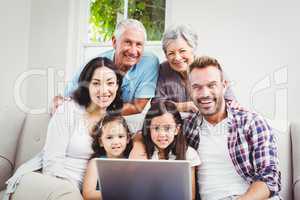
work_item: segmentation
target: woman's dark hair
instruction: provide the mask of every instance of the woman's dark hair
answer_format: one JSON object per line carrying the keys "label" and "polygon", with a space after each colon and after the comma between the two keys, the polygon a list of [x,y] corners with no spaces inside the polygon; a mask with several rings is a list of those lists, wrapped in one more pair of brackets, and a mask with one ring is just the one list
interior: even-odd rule
{"label": "woman's dark hair", "polygon": [[130,138],[130,131],[128,126],[125,120],[122,116],[118,115],[108,115],[98,122],[93,131],[92,138],[93,136],[92,148],[94,152],[91,157],[91,158],[95,158],[107,155],[105,150],[104,147],[100,146],[99,143],[99,137],[100,139],[103,133],[103,127],[107,124],[112,122],[117,121],[124,127],[127,133],[127,137],[130,139],[129,142],[126,147],[124,153],[123,153],[126,158],[128,158],[131,150],[132,148],[132,142]]}
{"label": "woman's dark hair", "polygon": [[182,132],[182,129],[183,121],[178,110],[176,106],[173,102],[165,100],[158,100],[153,103],[147,113],[145,117],[145,120],[143,126],[143,140],[145,144],[146,148],[146,151],[148,159],[151,159],[155,149],[155,145],[151,138],[151,132],[150,127],[152,119],[154,118],[162,115],[168,113],[172,114],[172,115],[177,126],[179,125],[180,127],[179,133],[174,137],[174,141],[166,148],[164,154],[167,160],[170,151],[176,156],[176,160],[185,160],[186,158],[185,154],[186,156],[187,145],[185,137]]}
{"label": "woman's dark hair", "polygon": [[106,67],[114,71],[117,77],[117,83],[119,87],[118,88],[115,99],[107,109],[107,112],[111,114],[120,112],[123,105],[123,102],[121,98],[121,94],[122,76],[120,72],[117,68],[115,64],[109,59],[104,57],[96,57],[88,62],[83,69],[79,77],[78,84],[78,88],[73,92],[72,97],[76,103],[77,102],[80,105],[85,107],[86,108],[90,105],[91,101],[90,95],[89,92],[89,85],[96,69],[103,67]]}

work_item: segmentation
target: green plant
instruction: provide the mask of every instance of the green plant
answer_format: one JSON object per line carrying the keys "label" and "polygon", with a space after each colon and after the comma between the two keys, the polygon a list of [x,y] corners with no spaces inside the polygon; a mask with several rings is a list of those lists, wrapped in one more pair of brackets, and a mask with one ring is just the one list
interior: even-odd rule
{"label": "green plant", "polygon": [[[124,0],[92,0],[90,6],[90,40],[93,42],[106,41],[111,39],[114,30],[117,22],[118,15],[123,15]],[[128,0],[128,18],[133,18],[141,21],[144,25],[147,31],[148,40],[160,40],[162,36],[164,30],[165,14],[165,0]]]}

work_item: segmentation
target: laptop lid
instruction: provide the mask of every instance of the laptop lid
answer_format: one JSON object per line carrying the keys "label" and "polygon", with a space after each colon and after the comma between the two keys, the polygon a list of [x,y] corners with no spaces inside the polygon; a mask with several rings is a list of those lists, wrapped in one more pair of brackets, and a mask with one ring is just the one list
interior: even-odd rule
{"label": "laptop lid", "polygon": [[103,200],[157,200],[188,200],[192,199],[191,174],[191,169],[189,161],[169,160],[140,160],[118,159],[102,159],[100,158],[96,160],[98,172]]}

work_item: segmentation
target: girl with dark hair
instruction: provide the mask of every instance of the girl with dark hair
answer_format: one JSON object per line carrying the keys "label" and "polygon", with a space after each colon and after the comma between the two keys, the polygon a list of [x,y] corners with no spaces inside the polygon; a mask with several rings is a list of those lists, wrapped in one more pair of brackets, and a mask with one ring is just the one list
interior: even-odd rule
{"label": "girl with dark hair", "polygon": [[147,159],[151,159],[160,160],[160,159],[171,160],[188,160],[191,162],[192,172],[192,180],[193,196],[194,198],[196,193],[195,190],[195,167],[201,164],[198,154],[194,149],[188,146],[185,140],[185,137],[182,132],[182,128],[183,122],[179,112],[176,107],[174,103],[170,101],[165,101],[157,101],[152,104],[146,115],[143,127],[143,137],[146,148]]}
{"label": "girl with dark hair", "polygon": [[[88,161],[93,153],[92,147],[93,135],[93,130],[98,121],[102,120],[107,114],[114,115],[122,108],[122,102],[120,95],[121,76],[118,72],[116,67],[111,60],[101,57],[97,57],[87,63],[80,75],[78,88],[74,92],[70,101],[65,101],[54,114],[50,120],[49,124],[44,148],[37,156],[20,167],[12,178],[8,182],[8,195],[12,194],[16,188],[17,184],[21,185],[23,176],[31,176],[30,178],[34,179],[39,175],[41,182],[37,183],[41,191],[47,187],[47,182],[51,179],[53,184],[53,188],[73,188],[70,192],[63,191],[68,198],[73,199],[82,199],[80,192]],[[32,196],[26,198],[33,199],[42,199],[48,195],[32,191],[26,191],[26,194],[32,194]],[[35,172],[36,170],[42,170],[42,175]],[[26,186],[23,185],[22,189],[26,190]],[[56,193],[59,191],[51,191],[50,192]]]}
{"label": "girl with dark hair", "polygon": [[130,151],[132,146],[130,138],[130,132],[127,124],[125,120],[122,116],[106,116],[103,120],[98,123],[97,128],[95,128],[95,133],[93,137],[93,142],[92,146],[94,153],[91,158],[92,158],[89,162],[84,180],[82,193],[85,200],[102,199],[101,192],[100,190],[97,190],[97,183],[99,183],[98,179],[96,163],[94,158],[104,157],[107,158],[128,158]]}

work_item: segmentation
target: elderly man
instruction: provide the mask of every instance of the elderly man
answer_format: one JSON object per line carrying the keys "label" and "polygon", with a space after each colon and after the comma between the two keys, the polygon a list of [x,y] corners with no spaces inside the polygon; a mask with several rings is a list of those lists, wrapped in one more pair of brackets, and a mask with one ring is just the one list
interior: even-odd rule
{"label": "elderly man", "polygon": [[232,101],[225,100],[224,95],[226,90],[227,84],[223,77],[223,72],[221,67],[217,60],[209,57],[201,57],[195,59],[190,66],[189,77],[189,85],[192,98],[199,111],[186,119],[184,130],[188,143],[198,150],[202,163],[198,171],[198,181],[201,199],[218,200],[229,200],[233,199],[244,200],[261,200],[270,198],[275,199],[279,199],[278,194],[280,190],[280,175],[278,163],[277,152],[276,139],[271,128],[263,118],[257,114],[241,107]]}
{"label": "elderly man", "polygon": [[[144,108],[150,98],[154,97],[158,73],[159,60],[155,55],[149,52],[144,52],[144,45],[147,38],[146,31],[142,23],[137,20],[131,19],[127,19],[118,23],[113,37],[112,38],[112,43],[113,49],[103,53],[99,56],[103,56],[112,59],[124,76],[121,87],[122,87],[122,99],[124,103],[122,111],[122,115],[127,115],[140,113]],[[65,90],[65,96],[70,96],[72,92],[77,86],[77,82],[82,68],[77,71],[77,72]],[[61,104],[63,97],[54,97],[54,108]]]}

